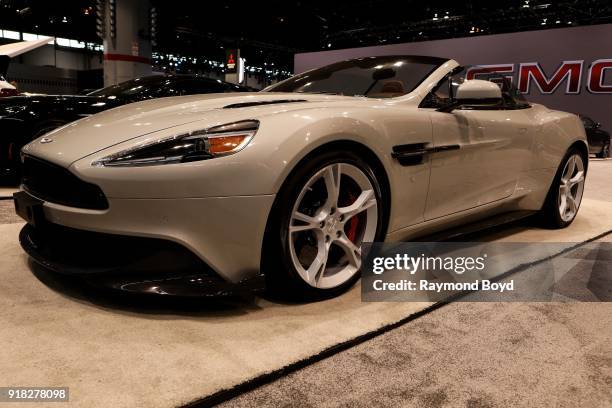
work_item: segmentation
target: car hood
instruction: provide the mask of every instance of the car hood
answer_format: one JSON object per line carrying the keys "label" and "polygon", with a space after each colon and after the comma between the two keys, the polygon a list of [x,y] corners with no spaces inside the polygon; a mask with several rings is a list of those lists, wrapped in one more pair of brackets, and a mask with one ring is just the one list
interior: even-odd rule
{"label": "car hood", "polygon": [[226,93],[162,98],[129,104],[102,112],[69,124],[51,132],[25,146],[24,152],[67,167],[75,161],[99,151],[130,140],[183,125],[193,124],[193,130],[202,129],[243,119],[255,119],[277,112],[323,106],[341,101],[354,103],[360,98],[329,95],[282,93]]}

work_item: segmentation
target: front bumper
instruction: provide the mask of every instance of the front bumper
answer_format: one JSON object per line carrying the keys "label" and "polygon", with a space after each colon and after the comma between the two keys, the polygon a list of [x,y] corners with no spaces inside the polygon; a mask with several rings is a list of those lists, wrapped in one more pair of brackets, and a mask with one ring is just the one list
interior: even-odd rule
{"label": "front bumper", "polygon": [[110,235],[110,238],[94,244],[99,254],[109,254],[108,247],[115,247],[112,243],[113,239],[120,243],[125,238],[147,238],[173,242],[186,249],[205,264],[224,281],[236,284],[259,276],[262,244],[269,212],[274,199],[274,195],[167,199],[109,199],[109,208],[105,210],[95,210],[70,207],[44,201],[42,206],[45,222],[55,225],[85,232],[92,232]]}
{"label": "front bumper", "polygon": [[186,296],[224,296],[264,289],[264,280],[261,275],[233,284],[222,279],[207,265],[190,251],[178,244],[160,239],[132,237],[83,231],[47,223],[42,223],[35,226],[28,224],[21,230],[19,238],[22,246],[35,262],[52,272],[81,277],[96,284],[128,292]]}

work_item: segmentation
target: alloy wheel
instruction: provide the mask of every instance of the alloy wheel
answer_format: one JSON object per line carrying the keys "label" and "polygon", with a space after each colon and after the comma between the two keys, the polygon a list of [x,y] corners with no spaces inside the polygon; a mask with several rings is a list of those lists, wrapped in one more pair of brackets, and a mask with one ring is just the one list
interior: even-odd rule
{"label": "alloy wheel", "polygon": [[361,243],[375,240],[378,220],[378,204],[374,188],[368,176],[356,166],[346,163],[333,163],[317,171],[302,188],[293,207],[288,230],[288,239],[292,263],[301,278],[310,286],[322,289],[328,289],[340,286],[355,276],[361,268]]}
{"label": "alloy wheel", "polygon": [[578,154],[573,154],[568,159],[563,170],[560,182],[558,200],[559,213],[563,221],[568,222],[572,220],[576,215],[583,195],[585,176],[583,158]]}

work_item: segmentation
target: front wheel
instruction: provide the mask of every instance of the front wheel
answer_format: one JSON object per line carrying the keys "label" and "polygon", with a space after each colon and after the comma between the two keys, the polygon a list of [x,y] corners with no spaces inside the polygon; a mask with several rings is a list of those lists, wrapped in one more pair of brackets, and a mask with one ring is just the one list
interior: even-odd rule
{"label": "front wheel", "polygon": [[542,215],[547,226],[554,228],[563,228],[571,224],[577,215],[583,195],[586,171],[585,160],[583,155],[577,149],[572,149],[565,156],[550,189],[544,206],[542,210]]}
{"label": "front wheel", "polygon": [[[333,152],[323,154],[305,165],[289,177],[277,198],[277,211],[269,227],[268,248],[266,274],[269,286],[277,293],[304,298],[333,296],[346,290],[359,278],[362,259],[360,244],[384,239],[384,210],[381,187],[370,165],[358,156],[349,152]],[[275,255],[279,262],[274,262]]]}

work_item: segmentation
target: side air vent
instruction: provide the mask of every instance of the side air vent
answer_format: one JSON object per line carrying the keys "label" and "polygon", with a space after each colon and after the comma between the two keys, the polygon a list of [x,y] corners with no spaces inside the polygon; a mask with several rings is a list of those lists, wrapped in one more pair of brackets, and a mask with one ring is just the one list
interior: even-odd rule
{"label": "side air vent", "polygon": [[289,100],[275,100],[265,101],[247,102],[232,104],[224,106],[223,109],[230,109],[248,107],[264,105],[279,104],[294,103],[303,102],[307,102],[306,100],[294,99]]}

